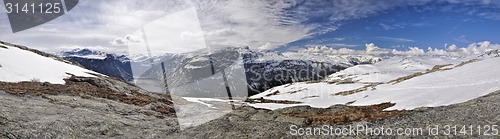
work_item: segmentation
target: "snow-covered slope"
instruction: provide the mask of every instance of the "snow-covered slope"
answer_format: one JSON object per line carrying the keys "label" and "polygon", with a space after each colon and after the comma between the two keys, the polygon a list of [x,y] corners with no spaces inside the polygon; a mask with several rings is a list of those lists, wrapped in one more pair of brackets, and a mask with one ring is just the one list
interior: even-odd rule
{"label": "snow-covered slope", "polygon": [[[487,94],[495,91],[500,90],[500,71],[495,69],[500,68],[500,58],[493,56],[496,54],[487,54],[490,56],[461,58],[426,56],[401,57],[399,56],[393,57],[372,65],[358,65],[337,73],[330,75],[328,79],[318,83],[311,83],[305,82],[288,84],[270,89],[260,94],[250,97],[254,99],[262,98],[273,100],[286,100],[303,102],[300,104],[255,103],[250,105],[261,108],[274,109],[299,105],[308,105],[314,107],[325,108],[335,104],[366,105],[378,104],[386,102],[396,103],[396,105],[387,109],[413,109],[419,107],[432,107],[453,104],[467,101]],[[478,60],[470,60],[474,58]]]}
{"label": "snow-covered slope", "polygon": [[456,67],[451,70],[442,71],[420,76],[413,79],[402,82],[398,84],[386,84],[378,86],[376,90],[369,90],[357,95],[367,95],[367,97],[357,99],[353,105],[364,105],[385,102],[389,102],[396,103],[396,105],[388,109],[411,109],[424,106],[431,107],[447,105],[464,102],[487,94],[495,91],[500,90],[500,69],[500,58],[493,58],[491,59],[487,59],[462,66]]}
{"label": "snow-covered slope", "polygon": [[70,77],[70,74],[78,76],[89,77],[95,77],[91,74],[98,74],[94,72],[75,65],[69,64],[66,62],[61,61],[54,58],[43,56],[33,52],[26,50],[21,49],[17,47],[1,44],[0,45],[0,81],[5,82],[37,81],[44,82],[48,82],[56,84],[63,84],[66,82],[62,79]]}
{"label": "snow-covered slope", "polygon": [[387,59],[378,63],[372,64],[358,65],[336,73],[330,75],[327,81],[332,82],[340,81],[345,80],[351,80],[362,83],[382,83],[387,82],[394,79],[415,73],[419,72],[423,72],[434,67],[434,66],[439,65],[457,64],[464,61],[470,58],[457,58],[442,56],[414,56],[410,57],[400,56],[396,56]]}

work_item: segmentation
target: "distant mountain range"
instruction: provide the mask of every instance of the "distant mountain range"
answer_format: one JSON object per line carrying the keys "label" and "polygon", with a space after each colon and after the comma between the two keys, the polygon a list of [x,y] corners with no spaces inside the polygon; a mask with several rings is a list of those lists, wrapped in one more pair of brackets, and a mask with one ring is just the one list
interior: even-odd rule
{"label": "distant mountain range", "polygon": [[[221,96],[207,92],[214,92],[222,88],[216,86],[223,86],[222,77],[214,77],[223,70],[232,84],[231,89],[238,90],[240,96],[254,95],[272,87],[294,82],[318,80],[338,71],[360,64],[370,64],[378,62],[381,58],[368,55],[345,55],[327,56],[309,53],[289,52],[285,53],[254,51],[248,48],[234,47],[223,48],[215,49],[210,52],[206,49],[188,53],[178,54],[167,54],[150,57],[146,55],[139,55],[129,56],[112,54],[88,49],[78,49],[57,53],[62,57],[68,60],[77,62],[86,68],[109,76],[118,78],[125,81],[137,84],[150,91],[160,92],[164,92],[163,79],[161,64],[166,67],[168,84],[171,90],[176,90],[172,87],[182,88],[183,95],[202,96]],[[204,81],[215,84],[205,87],[198,85],[195,87],[179,87],[194,83],[200,83]],[[212,78],[218,81],[212,81],[205,79],[212,75],[216,75]]]}
{"label": "distant mountain range", "polygon": [[130,64],[130,60],[126,56],[122,55],[109,54],[104,52],[99,51],[95,51],[88,49],[76,49],[69,51],[64,51],[56,54],[68,60],[76,62],[88,69],[107,75],[113,77],[129,82],[133,81],[132,70]]}

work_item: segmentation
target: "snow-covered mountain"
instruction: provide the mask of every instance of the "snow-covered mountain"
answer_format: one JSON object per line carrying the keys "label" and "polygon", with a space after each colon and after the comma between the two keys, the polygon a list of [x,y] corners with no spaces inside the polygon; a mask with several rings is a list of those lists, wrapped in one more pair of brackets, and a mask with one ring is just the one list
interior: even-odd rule
{"label": "snow-covered mountain", "polygon": [[[302,53],[289,53],[269,52],[253,51],[248,48],[232,47],[212,49],[211,51],[204,49],[193,52],[178,54],[169,54],[157,55],[150,57],[147,55],[141,55],[119,56],[102,52],[85,49],[80,49],[58,53],[64,58],[75,61],[87,68],[103,74],[122,79],[135,83],[151,91],[162,92],[163,84],[161,65],[162,61],[168,72],[169,86],[180,86],[198,81],[212,74],[212,66],[214,66],[214,73],[220,73],[221,69],[231,67],[224,72],[231,73],[235,73],[240,70],[243,75],[238,75],[228,74],[229,78],[237,80],[244,80],[246,84],[244,96],[253,95],[275,86],[293,82],[316,80],[322,79],[328,75],[352,66],[360,64],[374,63],[380,61],[379,57],[364,55],[357,55],[331,56],[326,58],[322,55],[318,54]],[[199,92],[192,89],[204,90],[208,89],[201,87],[186,89],[195,92]],[[270,78],[276,74],[282,74],[283,78]],[[213,91],[221,88],[212,87]],[[240,86],[237,90],[241,90]]]}
{"label": "snow-covered mountain", "polygon": [[63,84],[65,83],[64,79],[69,77],[72,75],[86,77],[94,77],[97,73],[78,66],[68,61],[59,58],[53,55],[36,50],[30,49],[26,47],[3,42],[0,42],[0,81],[5,82],[18,82],[25,81],[48,82],[55,84]]}
{"label": "snow-covered mountain", "polygon": [[323,81],[315,83],[308,82],[292,83],[275,87],[257,95],[252,96],[251,99],[262,100],[284,100],[298,102],[300,104],[257,103],[249,104],[255,107],[270,109],[275,109],[300,105],[308,105],[314,107],[325,108],[337,104],[345,104],[359,106],[378,104],[388,102],[395,103],[395,106],[388,108],[388,110],[401,109],[412,109],[420,107],[432,107],[441,106],[464,102],[500,90],[500,71],[495,69],[500,68],[500,58],[498,54],[499,50],[493,50],[478,56],[457,57],[424,55],[418,56],[396,56],[385,59],[381,62],[375,64],[354,66],[333,74]]}
{"label": "snow-covered mountain", "polygon": [[[145,83],[135,82],[138,84],[150,84],[151,80],[155,80],[154,82],[162,82],[162,73],[161,62],[163,62],[167,72],[168,86],[173,87],[182,86],[193,83],[199,83],[205,81],[205,84],[200,84],[195,87],[186,87],[181,91],[187,94],[203,94],[208,97],[219,96],[207,92],[221,92],[216,90],[225,89],[213,86],[221,86],[222,82],[209,81],[205,78],[212,78],[215,80],[221,80],[222,76],[210,76],[223,72],[227,73],[230,84],[233,84],[232,89],[236,91],[241,91],[238,96],[244,97],[256,94],[275,86],[293,82],[320,80],[328,75],[355,65],[365,63],[372,63],[380,61],[380,58],[367,55],[336,56],[326,57],[320,55],[304,53],[287,53],[254,51],[248,48],[240,47],[223,47],[225,48],[204,49],[192,52],[174,55],[167,55],[159,59],[154,59],[153,66],[141,64],[143,66],[149,67],[148,71],[140,72],[141,77]],[[280,78],[273,75],[282,75]],[[243,89],[241,83],[245,83]],[[141,61],[150,61],[144,59]],[[132,66],[133,68],[138,66]]]}
{"label": "snow-covered mountain", "polygon": [[68,60],[77,62],[78,63],[86,68],[97,72],[129,82],[133,80],[131,67],[130,64],[130,60],[126,56],[122,55],[111,54],[104,52],[87,49],[76,49],[69,51],[63,51],[56,54]]}
{"label": "snow-covered mountain", "polygon": [[85,49],[78,48],[68,51],[62,51],[56,54],[63,57],[77,57],[91,59],[104,59],[106,58],[108,54],[104,52],[91,50],[89,49],[83,48]]}

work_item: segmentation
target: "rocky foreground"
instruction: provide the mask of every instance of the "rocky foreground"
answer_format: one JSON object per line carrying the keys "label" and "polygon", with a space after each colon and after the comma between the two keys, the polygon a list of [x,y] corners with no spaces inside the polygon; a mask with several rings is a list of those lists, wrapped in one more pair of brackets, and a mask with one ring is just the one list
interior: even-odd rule
{"label": "rocky foreground", "polygon": [[[436,137],[443,138],[500,138],[498,131],[492,131],[492,127],[500,124],[500,90],[485,96],[464,103],[447,106],[432,108],[421,108],[411,111],[403,111],[381,112],[380,109],[386,107],[391,104],[382,104],[373,106],[359,107],[351,107],[340,105],[336,105],[326,109],[320,109],[303,106],[280,109],[273,111],[256,109],[245,107],[223,117],[200,126],[196,127],[176,133],[173,135],[189,138],[287,138],[331,138],[335,137],[350,138],[384,138],[391,137],[432,138]],[[334,129],[356,128],[360,126],[374,129],[391,129],[393,134],[391,135],[363,130],[360,132],[353,133],[347,132],[343,135],[324,131],[308,134],[307,128],[322,128],[326,125]],[[415,131],[409,134],[397,134],[397,129],[422,129],[422,132]],[[435,126],[440,126],[437,134],[429,132],[431,128],[436,130]],[[465,133],[459,132],[465,124]],[[481,126],[480,131],[477,126]],[[303,131],[298,130],[303,127]],[[473,128],[469,129],[470,124]]]}
{"label": "rocky foreground", "polygon": [[[126,84],[116,82],[111,79],[101,80],[97,79],[73,77],[67,80],[67,85],[57,85],[35,82],[11,83],[0,83],[0,138],[143,138],[304,138],[330,138],[335,137],[358,138],[371,137],[375,138],[398,137],[411,137],[424,138],[435,137],[426,129],[440,126],[439,137],[457,138],[496,138],[500,137],[493,129],[493,125],[500,125],[500,91],[495,92],[483,97],[459,104],[434,108],[421,108],[410,111],[384,111],[382,110],[395,104],[387,103],[370,106],[355,107],[342,105],[335,105],[325,109],[313,108],[306,106],[291,107],[272,111],[243,106],[215,120],[188,129],[180,130],[176,117],[174,107],[170,100],[170,96],[145,92]],[[337,135],[333,133],[326,135],[326,132],[307,132],[307,129],[322,128],[326,126],[333,129],[360,126],[374,128],[392,128],[394,132],[398,128],[423,128],[423,132],[416,135],[390,135],[374,134],[368,135],[363,132],[359,134],[351,134]],[[463,134],[459,132],[463,125],[474,125],[473,134]],[[458,125],[458,132],[446,134],[445,125],[452,126]],[[206,107],[206,106],[186,101],[184,105],[192,105],[198,107]],[[477,130],[477,125],[482,126],[481,132]],[[191,111],[197,111],[194,106]],[[304,130],[299,130],[302,126]]]}

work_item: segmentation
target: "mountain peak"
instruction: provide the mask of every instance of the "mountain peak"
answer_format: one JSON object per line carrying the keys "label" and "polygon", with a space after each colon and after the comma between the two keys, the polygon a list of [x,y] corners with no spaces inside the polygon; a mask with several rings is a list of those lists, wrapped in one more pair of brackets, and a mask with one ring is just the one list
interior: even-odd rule
{"label": "mountain peak", "polygon": [[98,59],[102,60],[107,58],[110,59],[116,59],[122,62],[125,62],[129,60],[125,55],[119,55],[111,53],[109,53],[97,50],[94,50],[86,48],[77,48],[72,50],[66,51],[62,51],[58,53],[55,54],[65,58],[76,57],[90,59]]}

